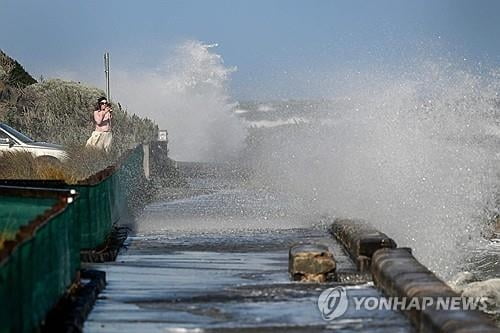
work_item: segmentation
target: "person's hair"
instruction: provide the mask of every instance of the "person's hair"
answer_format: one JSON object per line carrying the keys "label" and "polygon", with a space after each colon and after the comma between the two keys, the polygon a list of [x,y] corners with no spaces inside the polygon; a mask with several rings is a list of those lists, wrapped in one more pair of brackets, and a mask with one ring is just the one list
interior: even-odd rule
{"label": "person's hair", "polygon": [[105,97],[99,97],[97,101],[96,108],[96,110],[100,110],[100,105],[102,101],[107,101],[107,98]]}

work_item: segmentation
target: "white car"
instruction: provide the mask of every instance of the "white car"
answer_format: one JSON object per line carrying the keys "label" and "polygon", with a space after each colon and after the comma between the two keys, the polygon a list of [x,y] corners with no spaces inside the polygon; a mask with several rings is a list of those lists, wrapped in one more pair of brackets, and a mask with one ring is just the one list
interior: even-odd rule
{"label": "white car", "polygon": [[21,151],[25,151],[30,153],[37,158],[39,157],[46,158],[56,158],[61,161],[68,157],[66,153],[61,145],[52,144],[44,142],[37,142],[25,135],[5,124],[0,123],[0,153],[8,151],[12,152]]}

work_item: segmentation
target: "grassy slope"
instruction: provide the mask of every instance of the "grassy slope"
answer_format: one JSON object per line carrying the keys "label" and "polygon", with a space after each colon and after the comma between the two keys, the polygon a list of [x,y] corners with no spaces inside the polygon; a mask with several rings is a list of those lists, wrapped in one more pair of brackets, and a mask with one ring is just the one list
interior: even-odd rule
{"label": "grassy slope", "polygon": [[[23,68],[18,62],[10,58],[0,50],[0,122],[5,122],[37,140],[57,143],[65,145],[83,145],[90,135],[93,128],[92,114],[97,98],[105,95],[104,91],[78,83],[55,79],[37,83]],[[150,119],[144,119],[120,109],[115,104],[113,125],[114,149],[121,152],[139,143],[152,140],[156,137],[158,128]]]}

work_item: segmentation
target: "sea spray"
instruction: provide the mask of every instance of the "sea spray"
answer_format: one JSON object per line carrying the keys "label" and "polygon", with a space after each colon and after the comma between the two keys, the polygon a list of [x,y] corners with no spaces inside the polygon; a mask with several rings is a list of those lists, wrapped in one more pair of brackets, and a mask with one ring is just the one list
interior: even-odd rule
{"label": "sea spray", "polygon": [[260,151],[251,156],[252,165],[265,184],[286,192],[293,192],[308,200],[308,204],[297,209],[337,216],[366,219],[396,239],[400,246],[410,246],[424,263],[444,277],[454,273],[467,255],[463,245],[480,240],[479,234],[495,194],[498,140],[490,130],[498,125],[498,94],[500,83],[495,76],[479,76],[467,71],[454,70],[453,66],[428,62],[408,69],[407,73],[391,77],[366,79],[359,87],[352,86],[350,94],[338,100],[338,109],[327,113],[334,118],[326,119],[317,114],[308,124],[288,125],[271,131],[260,140]]}
{"label": "sea spray", "polygon": [[114,90],[130,111],[152,119],[159,124],[159,128],[168,130],[170,155],[173,159],[189,161],[218,161],[230,159],[239,151],[245,136],[244,127],[232,112],[235,105],[228,96],[227,87],[231,74],[237,68],[225,66],[222,57],[213,51],[217,44],[208,45],[198,41],[186,41],[178,46],[175,50],[157,70],[143,73],[133,73],[126,70],[116,70],[115,78],[116,84]]}

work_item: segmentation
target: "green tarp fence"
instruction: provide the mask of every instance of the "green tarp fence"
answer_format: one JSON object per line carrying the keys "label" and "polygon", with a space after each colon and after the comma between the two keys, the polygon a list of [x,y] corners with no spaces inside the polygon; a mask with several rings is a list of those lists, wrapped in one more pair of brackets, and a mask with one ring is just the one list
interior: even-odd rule
{"label": "green tarp fence", "polygon": [[32,332],[41,322],[49,311],[72,283],[80,266],[80,233],[75,220],[75,205],[68,203],[67,198],[74,199],[69,191],[58,191],[27,189],[12,189],[0,188],[0,236],[5,235],[12,240],[4,242],[0,250],[0,332]]}
{"label": "green tarp fence", "polygon": [[66,185],[66,187],[74,189],[79,193],[79,198],[77,204],[77,212],[81,230],[81,245],[82,249],[90,249],[98,247],[104,243],[112,230],[112,226],[120,220],[126,212],[127,206],[127,202],[134,200],[134,189],[138,187],[138,184],[144,176],[143,169],[143,152],[142,145],[128,152],[123,160],[115,167],[110,167],[83,181],[76,185]]}
{"label": "green tarp fence", "polygon": [[80,194],[75,206],[78,223],[81,230],[81,249],[93,249],[104,244],[112,229],[112,225],[118,222],[127,212],[127,202],[132,202],[135,198],[136,191],[144,181],[143,160],[143,152],[142,145],[126,152],[120,162],[115,166],[111,166],[76,184],[67,184],[63,181],[29,180],[0,180],[0,185],[31,187],[74,189]]}
{"label": "green tarp fence", "polygon": [[[142,146],[139,146],[126,154],[120,163],[101,171],[76,185],[71,185],[57,181],[2,180],[0,188],[0,241],[3,237],[10,239],[0,251],[0,333],[9,332],[29,332],[38,327],[48,312],[53,307],[73,281],[80,266],[80,250],[85,249],[96,248],[104,243],[112,230],[112,226],[122,217],[126,210],[127,200],[134,200],[134,191],[144,179]],[[71,189],[76,190],[77,195],[72,203],[60,207]],[[19,186],[15,190],[12,186]],[[51,213],[47,216],[49,209]]]}

